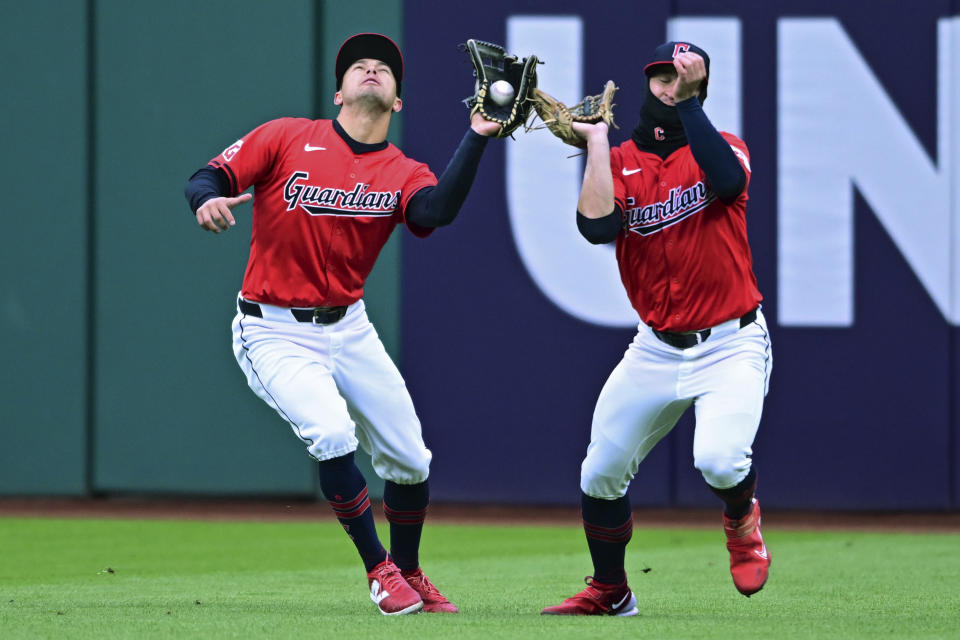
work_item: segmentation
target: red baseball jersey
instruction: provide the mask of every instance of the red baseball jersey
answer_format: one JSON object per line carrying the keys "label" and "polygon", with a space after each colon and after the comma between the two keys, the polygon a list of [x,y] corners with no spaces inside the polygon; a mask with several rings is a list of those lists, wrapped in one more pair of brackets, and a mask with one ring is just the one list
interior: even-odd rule
{"label": "red baseball jersey", "polygon": [[[660,331],[683,332],[707,328],[740,316],[757,307],[762,299],[752,267],[752,257],[747,237],[746,220],[747,186],[733,204],[723,204],[712,191],[688,144],[663,159],[655,154],[641,151],[631,139],[610,151],[615,201],[623,210],[623,232],[617,237],[616,254],[622,280],[632,304],[645,324]],[[748,187],[751,173],[748,150],[744,142],[732,134],[721,132],[722,136],[732,147],[746,174]]]}
{"label": "red baseball jersey", "polygon": [[[405,209],[411,197],[422,188],[438,184],[435,176],[426,165],[408,158],[389,142],[384,149],[356,154],[334,128],[332,121],[284,117],[259,126],[208,163],[227,172],[233,196],[254,185],[251,245],[241,293],[245,299],[286,307],[346,306],[362,298],[364,283],[395,226],[405,220]],[[419,237],[427,236],[432,230],[407,225]]]}

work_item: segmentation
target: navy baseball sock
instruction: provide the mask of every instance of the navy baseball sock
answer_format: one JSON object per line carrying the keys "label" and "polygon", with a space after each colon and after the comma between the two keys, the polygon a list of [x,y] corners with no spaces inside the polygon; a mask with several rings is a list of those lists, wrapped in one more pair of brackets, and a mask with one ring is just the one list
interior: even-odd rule
{"label": "navy baseball sock", "polygon": [[755,469],[752,465],[750,470],[745,478],[735,486],[727,489],[718,489],[708,485],[712,492],[725,502],[724,512],[727,517],[738,521],[749,513],[757,484],[757,474]]}
{"label": "navy baseball sock", "polygon": [[398,567],[405,572],[415,571],[419,566],[418,551],[429,498],[429,490],[427,481],[411,485],[401,485],[387,480],[384,489],[383,508],[390,527],[390,553]]}
{"label": "navy baseball sock", "polygon": [[625,549],[632,536],[633,525],[631,508],[627,496],[612,500],[594,498],[582,493],[582,512],[583,524],[591,557],[594,565],[594,580],[607,584],[620,584],[626,580],[625,565]]}
{"label": "navy baseball sock", "polygon": [[354,452],[347,455],[319,462],[319,474],[321,490],[331,506],[340,523],[354,543],[368,572],[386,558],[387,554],[377,535],[368,493],[367,483],[354,461]]}

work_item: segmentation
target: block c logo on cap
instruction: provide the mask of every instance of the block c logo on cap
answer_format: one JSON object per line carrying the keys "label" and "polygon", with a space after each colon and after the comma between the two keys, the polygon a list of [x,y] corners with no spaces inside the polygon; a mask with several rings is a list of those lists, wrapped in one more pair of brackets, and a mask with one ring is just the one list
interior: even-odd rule
{"label": "block c logo on cap", "polygon": [[684,43],[677,43],[675,45],[672,57],[675,58],[681,53],[687,52],[690,48],[690,44]]}

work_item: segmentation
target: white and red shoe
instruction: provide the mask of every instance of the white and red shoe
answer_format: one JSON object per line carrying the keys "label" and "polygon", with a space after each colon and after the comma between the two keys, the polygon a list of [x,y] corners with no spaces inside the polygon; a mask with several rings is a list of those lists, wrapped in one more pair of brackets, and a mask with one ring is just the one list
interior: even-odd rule
{"label": "white and red shoe", "polygon": [[540,613],[547,615],[593,615],[632,616],[638,614],[637,601],[626,581],[620,584],[606,584],[598,582],[588,575],[585,579],[587,588],[573,596],[564,600],[561,604],[544,608]]}
{"label": "white and red shoe", "polygon": [[412,588],[402,576],[400,569],[388,558],[367,573],[371,599],[379,608],[383,615],[399,615],[416,613],[423,609],[424,603],[417,591]]}
{"label": "white and red shoe", "polygon": [[401,575],[406,581],[419,595],[423,602],[423,612],[428,613],[459,613],[458,608],[449,601],[430,581],[419,567],[413,573],[402,572]]}
{"label": "white and red shoe", "polygon": [[761,514],[758,502],[754,497],[749,514],[738,520],[729,519],[724,513],[724,529],[727,539],[726,545],[730,555],[730,569],[734,584],[739,592],[748,597],[762,589],[768,578],[771,555],[763,540],[760,527],[761,521]]}

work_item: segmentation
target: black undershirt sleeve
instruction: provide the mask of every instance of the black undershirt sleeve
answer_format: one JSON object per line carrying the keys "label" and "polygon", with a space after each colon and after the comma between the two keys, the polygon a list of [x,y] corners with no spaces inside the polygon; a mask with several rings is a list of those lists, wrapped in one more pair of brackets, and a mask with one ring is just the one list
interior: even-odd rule
{"label": "black undershirt sleeve", "polygon": [[614,210],[608,215],[598,218],[588,218],[577,210],[577,225],[581,235],[593,244],[604,244],[614,241],[622,228],[622,211],[619,205],[615,204]]}
{"label": "black undershirt sleeve", "polygon": [[230,185],[228,176],[220,169],[209,166],[205,166],[193,174],[186,184],[184,192],[191,209],[191,213],[195,214],[197,210],[204,203],[212,198],[225,196],[230,193]]}
{"label": "black undershirt sleeve", "polygon": [[743,190],[746,184],[746,174],[729,144],[711,123],[704,112],[698,98],[695,96],[676,104],[677,110],[693,155],[698,164],[705,174],[711,188],[721,201],[729,203],[735,200]]}
{"label": "black undershirt sleeve", "polygon": [[421,189],[409,201],[406,212],[407,221],[422,228],[434,228],[450,224],[457,216],[474,180],[479,163],[487,143],[489,139],[469,129],[462,139],[452,158],[435,186]]}

